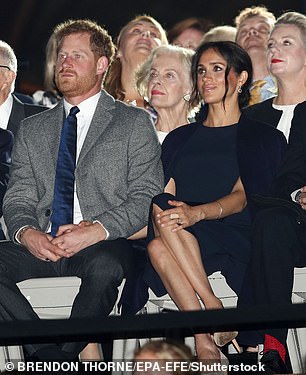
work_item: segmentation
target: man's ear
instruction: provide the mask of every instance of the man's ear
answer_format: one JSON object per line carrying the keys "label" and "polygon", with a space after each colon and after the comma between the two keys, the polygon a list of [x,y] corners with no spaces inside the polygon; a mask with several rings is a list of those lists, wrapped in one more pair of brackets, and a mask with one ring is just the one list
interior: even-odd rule
{"label": "man's ear", "polygon": [[97,74],[99,75],[104,73],[107,69],[109,64],[108,60],[106,56],[103,56],[99,58],[97,62]]}

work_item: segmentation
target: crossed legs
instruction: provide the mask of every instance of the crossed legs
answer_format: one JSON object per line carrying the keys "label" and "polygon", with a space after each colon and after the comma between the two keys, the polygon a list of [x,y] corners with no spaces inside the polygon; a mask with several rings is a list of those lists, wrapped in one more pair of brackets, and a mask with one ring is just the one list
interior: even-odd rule
{"label": "crossed legs", "polygon": [[[170,227],[160,227],[155,222],[155,227],[156,237],[148,244],[148,251],[151,262],[164,284],[169,294],[180,310],[188,311],[195,310],[201,310],[200,298],[206,309],[218,309],[222,308],[221,301],[214,295],[207,277],[202,261],[198,242],[194,236],[188,232],[184,230],[176,232],[172,232]],[[197,354],[200,359],[219,359],[221,354],[211,338],[210,334],[195,334]],[[155,204],[153,204],[153,218],[162,210]]]}

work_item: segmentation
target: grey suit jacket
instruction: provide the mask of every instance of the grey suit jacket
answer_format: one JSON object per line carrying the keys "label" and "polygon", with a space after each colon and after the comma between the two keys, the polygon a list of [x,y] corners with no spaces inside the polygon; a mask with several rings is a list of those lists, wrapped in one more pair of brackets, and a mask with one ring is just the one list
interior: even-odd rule
{"label": "grey suit jacket", "polygon": [[[128,106],[112,97],[103,90],[77,162],[75,173],[77,194],[84,220],[99,220],[110,232],[110,239],[129,236],[145,225],[147,221],[151,198],[163,190],[163,174],[160,159],[160,146],[150,116],[144,110]],[[48,227],[52,208],[55,173],[59,143],[64,114],[63,102],[61,100],[56,107],[24,120],[21,124],[13,150],[11,176],[7,192],[4,199],[3,211],[10,238],[14,240],[14,235],[19,228],[26,225],[32,225],[46,231]]]}
{"label": "grey suit jacket", "polygon": [[17,134],[21,121],[26,118],[35,114],[39,113],[48,109],[48,108],[43,106],[23,103],[13,94],[12,95],[13,99],[13,103],[12,108],[9,119],[7,129],[11,131],[14,135],[15,136]]}

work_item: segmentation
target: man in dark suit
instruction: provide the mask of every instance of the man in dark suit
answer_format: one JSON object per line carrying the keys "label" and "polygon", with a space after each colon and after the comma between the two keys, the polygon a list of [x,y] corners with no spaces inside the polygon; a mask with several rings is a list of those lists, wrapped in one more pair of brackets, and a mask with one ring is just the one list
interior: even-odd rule
{"label": "man in dark suit", "polygon": [[[7,188],[9,177],[9,171],[11,163],[11,153],[13,145],[14,138],[12,133],[8,130],[2,129],[0,127],[0,216],[1,218],[3,213],[2,211],[3,199]],[[5,236],[0,224],[0,240],[4,240]]]}
{"label": "man in dark suit", "polygon": [[[256,304],[263,305],[283,306],[291,304],[291,299],[295,267],[306,267],[306,261],[306,161],[306,130],[305,125],[306,101],[296,106],[291,128],[288,148],[286,152],[277,177],[274,182],[271,197],[256,197],[257,204],[263,208],[257,216],[254,224],[252,241],[253,249],[252,258],[250,263],[253,289]],[[286,347],[287,329],[273,329],[265,331],[264,339],[264,353],[263,362],[273,364],[276,372],[269,373],[287,373],[286,369],[282,364],[288,363],[288,355]],[[277,361],[278,356],[282,361]]]}
{"label": "man in dark suit", "polygon": [[[3,199],[7,186],[9,174],[9,167],[11,159],[11,151],[13,143],[13,135],[16,135],[17,131],[22,120],[27,117],[47,109],[46,107],[36,105],[24,104],[12,93],[14,89],[17,71],[17,59],[13,50],[6,42],[0,40],[0,125],[0,129],[2,129],[0,136],[0,174],[0,218],[2,215],[2,207]],[[0,224],[0,240],[6,239]],[[10,131],[9,133],[6,129]]]}
{"label": "man in dark suit", "polygon": [[48,109],[46,107],[22,103],[13,93],[17,74],[17,59],[13,50],[10,45],[3,41],[0,41],[0,71],[1,69],[0,78],[0,128],[11,130],[15,136],[21,121],[25,118]]}
{"label": "man in dark suit", "polygon": [[[39,319],[28,302],[20,293],[15,284],[22,280],[34,277],[65,276],[79,276],[82,280],[80,290],[72,307],[71,318],[108,316],[117,298],[118,289],[128,269],[130,260],[126,238],[146,225],[151,198],[163,190],[163,176],[160,158],[160,148],[150,116],[146,111],[116,101],[101,88],[106,71],[114,55],[114,46],[108,33],[96,23],[86,20],[64,22],[55,29],[58,54],[55,75],[57,85],[64,96],[57,106],[22,122],[15,141],[11,176],[4,202],[4,215],[11,241],[0,245],[0,317],[5,320],[20,319]],[[25,346],[29,355],[39,359],[74,359],[87,343],[64,343],[60,345],[34,344]],[[69,170],[69,183],[61,184],[58,175],[62,173],[63,143],[68,142],[64,135],[72,117],[76,130],[76,164],[73,171]],[[71,203],[56,204],[59,195],[68,192],[68,186],[71,182],[71,172],[73,176]],[[59,217],[67,211],[67,205],[73,215],[70,222],[59,222]],[[58,225],[53,236],[54,224]]]}

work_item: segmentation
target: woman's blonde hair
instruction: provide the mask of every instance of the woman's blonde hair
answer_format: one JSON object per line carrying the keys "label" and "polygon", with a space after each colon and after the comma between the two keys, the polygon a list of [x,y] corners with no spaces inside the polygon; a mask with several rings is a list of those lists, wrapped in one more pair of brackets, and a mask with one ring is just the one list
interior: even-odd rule
{"label": "woman's blonde hair", "polygon": [[297,26],[299,28],[303,42],[306,50],[306,17],[305,15],[298,12],[287,12],[283,14],[277,19],[275,24],[273,30],[278,26],[284,24],[289,24]]}
{"label": "woman's blonde hair", "polygon": [[[122,67],[119,57],[116,57],[114,61],[110,67],[106,78],[104,86],[106,90],[109,93],[117,99],[124,100],[125,94],[121,81]],[[154,25],[158,30],[161,36],[161,42],[163,46],[168,44],[166,32],[163,28],[159,22],[152,17],[147,15],[139,15],[129,22],[121,29],[117,39],[116,45],[117,51],[120,50],[121,45],[125,35],[128,30],[136,23],[140,21],[148,22]]]}

